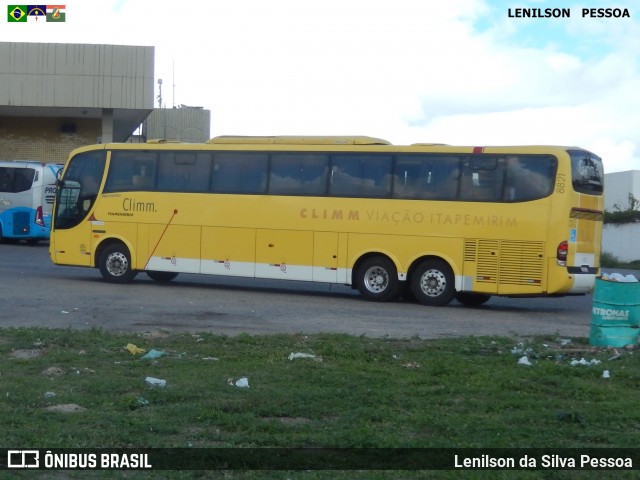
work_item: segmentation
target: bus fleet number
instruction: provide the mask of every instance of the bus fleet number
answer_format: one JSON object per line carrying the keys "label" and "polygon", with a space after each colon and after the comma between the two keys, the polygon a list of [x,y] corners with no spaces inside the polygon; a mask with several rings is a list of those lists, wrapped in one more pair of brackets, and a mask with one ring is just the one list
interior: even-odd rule
{"label": "bus fleet number", "polygon": [[563,193],[565,192],[566,178],[564,174],[558,174],[556,182],[556,193]]}

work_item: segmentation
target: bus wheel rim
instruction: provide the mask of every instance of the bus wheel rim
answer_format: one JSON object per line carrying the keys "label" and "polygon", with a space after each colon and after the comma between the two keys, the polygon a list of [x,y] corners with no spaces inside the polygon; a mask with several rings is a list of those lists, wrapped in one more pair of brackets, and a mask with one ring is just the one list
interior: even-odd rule
{"label": "bus wheel rim", "polygon": [[420,288],[424,294],[430,297],[437,297],[443,294],[447,286],[447,281],[443,272],[433,269],[429,269],[421,276]]}
{"label": "bus wheel rim", "polygon": [[389,280],[388,273],[385,269],[379,266],[375,266],[368,269],[365,273],[365,287],[369,292],[377,294],[383,292],[387,288],[389,284]]}
{"label": "bus wheel rim", "polygon": [[108,256],[106,267],[109,273],[113,276],[121,276],[125,274],[128,270],[128,261],[127,256],[120,252],[116,252]]}

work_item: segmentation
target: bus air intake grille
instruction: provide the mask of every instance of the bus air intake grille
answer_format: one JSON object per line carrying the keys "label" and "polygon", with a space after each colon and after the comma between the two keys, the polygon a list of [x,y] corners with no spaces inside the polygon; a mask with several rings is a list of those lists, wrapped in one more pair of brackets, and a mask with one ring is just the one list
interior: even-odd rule
{"label": "bus air intake grille", "polygon": [[498,280],[498,258],[500,241],[496,240],[477,240],[477,260],[476,281],[483,283],[496,284]]}
{"label": "bus air intake grille", "polygon": [[538,286],[542,285],[544,262],[544,242],[532,242],[503,240],[469,239],[465,241],[464,258],[465,262],[476,264],[476,272],[475,281],[484,284],[493,284],[527,286]]}
{"label": "bus air intake grille", "polygon": [[465,262],[476,262],[477,248],[477,240],[465,240],[464,259]]}
{"label": "bus air intake grille", "polygon": [[502,241],[500,247],[499,274],[499,283],[505,285],[523,285],[538,286],[542,284],[544,259],[544,242],[507,241]]}

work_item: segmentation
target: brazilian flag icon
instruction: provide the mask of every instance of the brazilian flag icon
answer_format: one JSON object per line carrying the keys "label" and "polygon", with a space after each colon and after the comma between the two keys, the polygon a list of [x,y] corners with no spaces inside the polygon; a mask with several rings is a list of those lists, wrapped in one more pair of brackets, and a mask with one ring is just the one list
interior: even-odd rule
{"label": "brazilian flag icon", "polygon": [[8,13],[7,22],[27,22],[27,5],[8,5],[7,10],[8,8]]}

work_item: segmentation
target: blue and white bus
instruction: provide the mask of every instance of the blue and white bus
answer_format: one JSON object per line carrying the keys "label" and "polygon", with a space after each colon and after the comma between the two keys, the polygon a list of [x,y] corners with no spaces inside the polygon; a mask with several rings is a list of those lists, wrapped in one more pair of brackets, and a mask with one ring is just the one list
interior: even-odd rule
{"label": "blue and white bus", "polygon": [[25,240],[30,243],[35,243],[41,240],[48,240],[50,235],[51,215],[56,189],[56,175],[62,165],[42,163],[35,161],[0,161],[0,242],[15,242],[21,240]]}

